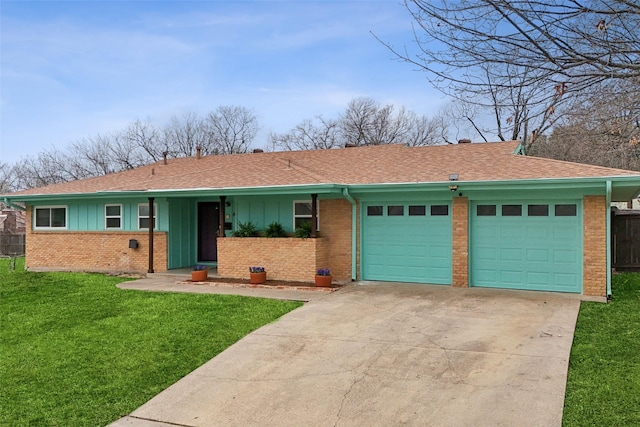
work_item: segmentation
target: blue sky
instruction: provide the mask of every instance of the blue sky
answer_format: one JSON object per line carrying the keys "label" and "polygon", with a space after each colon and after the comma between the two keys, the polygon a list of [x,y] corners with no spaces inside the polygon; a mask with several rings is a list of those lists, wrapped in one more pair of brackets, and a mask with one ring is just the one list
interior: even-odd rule
{"label": "blue sky", "polygon": [[60,148],[89,136],[119,130],[138,118],[162,126],[172,116],[192,111],[203,115],[222,105],[239,105],[250,109],[258,116],[262,129],[254,145],[265,148],[269,131],[286,132],[304,119],[316,116],[336,117],[353,97],[368,96],[384,104],[391,103],[431,117],[445,101],[440,93],[431,89],[423,74],[410,65],[399,61],[372,36],[371,32],[397,47],[413,45],[412,19],[399,0],[323,1],[28,1],[1,0],[0,5],[1,26],[0,125],[0,160],[12,163],[24,156],[55,146]]}

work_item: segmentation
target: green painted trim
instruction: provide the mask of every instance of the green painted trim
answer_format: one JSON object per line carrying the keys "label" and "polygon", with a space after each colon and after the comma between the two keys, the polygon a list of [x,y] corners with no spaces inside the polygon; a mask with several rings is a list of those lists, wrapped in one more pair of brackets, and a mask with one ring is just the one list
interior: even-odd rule
{"label": "green painted trim", "polygon": [[525,147],[522,141],[521,140],[519,144],[517,147],[514,151],[513,154],[526,156],[525,150]]}
{"label": "green painted trim", "polygon": [[20,206],[13,203],[6,197],[3,198],[3,203],[7,204],[10,207],[18,210],[25,211],[26,211],[26,207]]}
{"label": "green painted trim", "polygon": [[352,198],[348,191],[348,188],[344,188],[343,193],[344,197],[352,204],[352,234],[351,238],[352,242],[352,258],[351,262],[352,266],[351,271],[352,281],[355,281],[357,278],[357,271],[356,267],[357,263],[357,252],[356,254],[357,246],[357,205],[356,201]]}
{"label": "green painted trim", "polygon": [[611,227],[611,197],[612,185],[611,181],[607,181],[606,184],[606,247],[606,296],[608,300],[611,295]]}

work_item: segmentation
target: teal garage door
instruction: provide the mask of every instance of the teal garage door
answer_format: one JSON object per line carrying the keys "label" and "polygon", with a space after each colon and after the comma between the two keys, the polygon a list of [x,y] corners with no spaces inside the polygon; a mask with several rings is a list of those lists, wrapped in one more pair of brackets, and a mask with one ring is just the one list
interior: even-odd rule
{"label": "teal garage door", "polygon": [[448,202],[441,203],[363,203],[362,254],[362,276],[364,280],[392,281],[437,284],[451,284],[451,223],[450,206]]}
{"label": "teal garage door", "polygon": [[512,202],[505,203],[477,202],[471,204],[470,259],[470,286],[582,293],[582,229],[581,206],[579,201],[550,203]]}

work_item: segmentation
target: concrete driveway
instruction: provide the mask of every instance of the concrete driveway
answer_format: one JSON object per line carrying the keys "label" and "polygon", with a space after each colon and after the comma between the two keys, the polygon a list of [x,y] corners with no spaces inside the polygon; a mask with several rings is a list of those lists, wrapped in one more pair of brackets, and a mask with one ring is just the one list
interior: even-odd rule
{"label": "concrete driveway", "polygon": [[481,289],[454,289],[448,286],[377,284],[348,287],[328,295],[316,296],[303,307],[252,333],[112,426],[385,426],[406,425],[425,426],[559,426],[561,422],[569,354],[579,306],[578,298],[559,294]]}

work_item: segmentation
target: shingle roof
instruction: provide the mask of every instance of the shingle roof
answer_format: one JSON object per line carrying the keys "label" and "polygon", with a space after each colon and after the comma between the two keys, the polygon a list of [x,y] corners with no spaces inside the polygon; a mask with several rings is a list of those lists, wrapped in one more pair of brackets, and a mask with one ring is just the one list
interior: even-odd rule
{"label": "shingle roof", "polygon": [[345,185],[448,181],[450,173],[458,173],[460,181],[500,181],[554,178],[640,176],[638,172],[518,155],[514,153],[518,146],[517,140],[509,142],[466,144],[419,147],[409,147],[402,145],[381,145],[328,150],[316,150],[258,153],[169,159],[167,166],[160,162],[144,166],[133,170],[27,190],[11,195],[93,193],[99,191],[118,191],[237,188],[290,185],[341,184]]}

